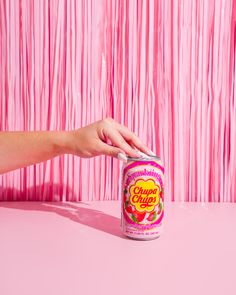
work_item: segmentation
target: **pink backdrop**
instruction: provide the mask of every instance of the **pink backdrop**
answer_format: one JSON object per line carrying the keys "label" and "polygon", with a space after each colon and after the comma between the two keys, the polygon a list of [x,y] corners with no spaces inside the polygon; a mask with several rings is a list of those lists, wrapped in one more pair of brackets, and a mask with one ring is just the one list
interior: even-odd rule
{"label": "pink backdrop", "polygon": [[[166,171],[166,199],[182,201],[236,201],[236,97],[235,80],[236,0],[200,0],[118,1],[104,0],[52,1],[0,0],[0,130],[67,130],[80,127],[107,116],[111,116],[131,129],[163,159]],[[64,156],[45,163],[8,173],[0,177],[0,200],[105,200],[118,198],[118,183],[120,164],[116,159],[101,157],[89,160],[83,160],[70,156]]]}

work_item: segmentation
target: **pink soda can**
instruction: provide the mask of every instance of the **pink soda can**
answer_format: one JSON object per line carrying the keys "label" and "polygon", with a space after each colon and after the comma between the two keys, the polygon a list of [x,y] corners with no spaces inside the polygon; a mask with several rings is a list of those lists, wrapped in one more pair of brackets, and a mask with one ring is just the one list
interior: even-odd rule
{"label": "pink soda can", "polygon": [[164,167],[159,157],[153,156],[145,156],[141,158],[134,158],[128,157],[128,162],[123,164],[121,179],[121,213],[121,226],[123,234],[129,238],[141,240],[151,240],[159,237],[161,233],[164,213],[164,188],[163,184],[164,174]]}

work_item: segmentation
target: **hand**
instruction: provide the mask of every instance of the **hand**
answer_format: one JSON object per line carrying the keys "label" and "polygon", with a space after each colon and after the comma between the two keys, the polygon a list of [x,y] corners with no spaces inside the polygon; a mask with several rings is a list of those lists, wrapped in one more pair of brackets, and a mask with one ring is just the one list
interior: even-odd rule
{"label": "hand", "polygon": [[133,157],[140,157],[140,155],[137,150],[137,149],[146,154],[153,155],[153,152],[144,145],[137,136],[133,133],[126,127],[120,124],[111,118],[106,118],[106,119],[96,122],[87,126],[74,131],[70,131],[71,140],[70,141],[70,153],[74,154],[81,157],[87,158],[97,156],[102,154],[120,158],[126,161],[126,155]]}
{"label": "hand", "polygon": [[153,155],[153,154],[145,145],[141,143],[140,139],[126,127],[121,125],[112,119],[108,118],[74,131],[45,131],[23,132],[13,131],[15,132],[0,132],[0,174],[19,168],[42,162],[57,156],[68,153],[87,158],[97,156],[102,154],[116,157],[125,161],[127,160],[126,155],[133,157],[140,157],[138,150],[146,154]]}

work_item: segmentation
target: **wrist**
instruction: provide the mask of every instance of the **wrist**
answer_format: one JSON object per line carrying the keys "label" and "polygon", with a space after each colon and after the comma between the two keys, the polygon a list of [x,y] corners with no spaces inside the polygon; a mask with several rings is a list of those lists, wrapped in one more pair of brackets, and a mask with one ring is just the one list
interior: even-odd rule
{"label": "wrist", "polygon": [[74,139],[73,141],[74,136],[73,131],[61,131],[57,132],[54,132],[53,137],[53,142],[54,150],[56,155],[70,154],[74,154]]}

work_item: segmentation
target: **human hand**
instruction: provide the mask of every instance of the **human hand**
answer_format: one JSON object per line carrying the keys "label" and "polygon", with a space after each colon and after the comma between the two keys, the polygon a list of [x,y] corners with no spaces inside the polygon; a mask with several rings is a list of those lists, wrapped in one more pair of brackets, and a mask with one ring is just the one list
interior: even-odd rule
{"label": "human hand", "polygon": [[146,154],[154,155],[152,151],[140,141],[140,139],[126,127],[120,124],[111,118],[106,118],[106,119],[98,121],[82,128],[69,132],[70,138],[70,153],[71,153],[84,158],[88,158],[104,154],[124,160],[127,160],[126,156],[135,157],[140,157],[138,150]]}
{"label": "human hand", "polygon": [[136,157],[140,157],[138,150],[146,154],[153,155],[153,153],[141,142],[139,138],[126,127],[121,125],[111,118],[108,118],[94,123],[74,131],[57,131],[11,132],[0,132],[0,174],[19,168],[42,162],[63,154],[72,154],[87,158],[97,156],[102,154],[116,157],[127,162],[127,156]]}

